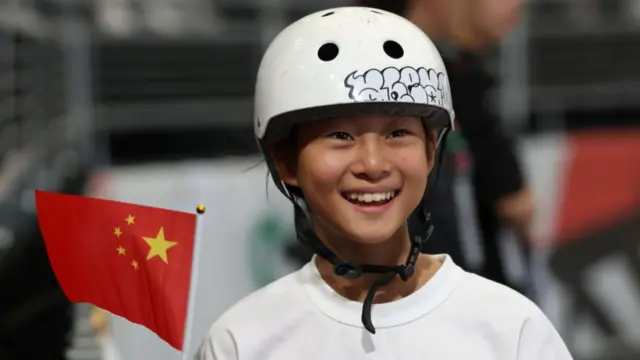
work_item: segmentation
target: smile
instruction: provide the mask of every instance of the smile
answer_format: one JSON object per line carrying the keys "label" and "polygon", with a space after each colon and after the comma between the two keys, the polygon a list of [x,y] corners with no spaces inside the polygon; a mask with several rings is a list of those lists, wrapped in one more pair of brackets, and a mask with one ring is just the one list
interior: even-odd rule
{"label": "smile", "polygon": [[376,206],[383,205],[390,202],[395,198],[399,191],[390,191],[388,192],[348,192],[341,194],[345,199],[353,204],[363,206]]}

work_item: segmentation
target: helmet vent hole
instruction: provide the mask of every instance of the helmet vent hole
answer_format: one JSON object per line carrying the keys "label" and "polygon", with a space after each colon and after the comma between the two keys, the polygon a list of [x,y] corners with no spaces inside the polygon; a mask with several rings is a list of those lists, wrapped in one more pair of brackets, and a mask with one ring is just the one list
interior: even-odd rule
{"label": "helmet vent hole", "polygon": [[318,58],[323,61],[327,62],[333,60],[338,56],[339,50],[338,46],[336,44],[332,43],[326,43],[319,48],[318,53]]}
{"label": "helmet vent hole", "polygon": [[325,17],[330,16],[336,13],[333,11],[329,12],[328,12],[322,15],[322,17]]}
{"label": "helmet vent hole", "polygon": [[388,40],[390,41],[386,41],[383,45],[383,49],[388,56],[394,59],[399,59],[404,55],[404,51],[401,45],[394,41],[392,40]]}
{"label": "helmet vent hole", "polygon": [[376,10],[370,10],[372,12],[380,15],[384,15],[382,13]]}

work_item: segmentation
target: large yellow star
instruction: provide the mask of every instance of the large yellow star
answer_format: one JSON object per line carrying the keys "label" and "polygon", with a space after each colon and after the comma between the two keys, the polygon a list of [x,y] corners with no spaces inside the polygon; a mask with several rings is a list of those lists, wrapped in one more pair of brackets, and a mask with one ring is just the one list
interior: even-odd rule
{"label": "large yellow star", "polygon": [[150,248],[147,258],[149,260],[156,256],[160,257],[167,265],[168,263],[167,250],[178,244],[177,242],[169,241],[165,239],[164,230],[162,226],[155,238],[142,237]]}

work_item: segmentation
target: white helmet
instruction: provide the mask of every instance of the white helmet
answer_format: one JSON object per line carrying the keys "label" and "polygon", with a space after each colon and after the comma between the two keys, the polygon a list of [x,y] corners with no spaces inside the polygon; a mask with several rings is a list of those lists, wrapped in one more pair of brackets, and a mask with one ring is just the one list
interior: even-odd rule
{"label": "white helmet", "polygon": [[391,13],[371,8],[357,7],[342,7],[317,12],[300,19],[283,30],[272,42],[264,55],[258,72],[256,85],[254,129],[256,137],[263,141],[278,140],[287,135],[294,123],[316,119],[377,113],[420,116],[430,128],[453,127],[454,114],[448,78],[441,56],[432,42],[421,30],[408,20]]}

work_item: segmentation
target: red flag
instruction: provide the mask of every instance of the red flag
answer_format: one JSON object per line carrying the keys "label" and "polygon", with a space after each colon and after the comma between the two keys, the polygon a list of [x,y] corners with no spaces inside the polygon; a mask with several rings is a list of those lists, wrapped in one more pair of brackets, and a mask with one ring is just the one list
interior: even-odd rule
{"label": "red flag", "polygon": [[176,349],[182,350],[185,325],[196,224],[196,215],[182,212],[87,197],[61,194],[36,190],[37,215],[52,267],[65,295],[73,302],[87,302],[148,328]]}

